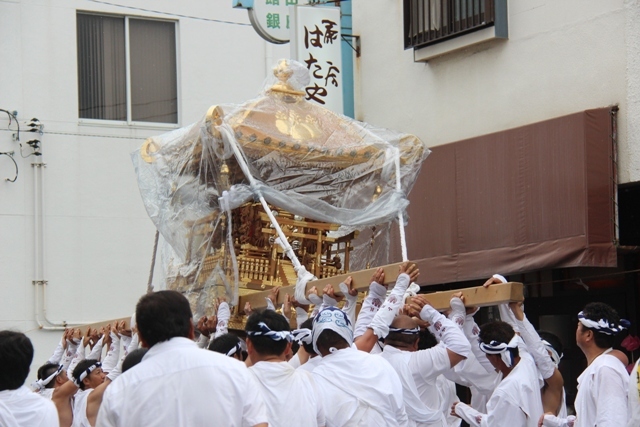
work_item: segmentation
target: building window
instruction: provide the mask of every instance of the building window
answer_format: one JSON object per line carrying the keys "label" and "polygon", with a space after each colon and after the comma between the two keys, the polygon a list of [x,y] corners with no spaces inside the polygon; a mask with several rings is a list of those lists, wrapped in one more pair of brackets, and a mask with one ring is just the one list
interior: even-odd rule
{"label": "building window", "polygon": [[130,123],[145,122],[177,124],[177,78],[176,55],[176,22],[127,17],[99,15],[84,13],[77,13],[78,74],[79,96],[79,117],[83,119],[93,119],[117,121]]}
{"label": "building window", "polygon": [[437,43],[495,25],[495,0],[404,0],[404,48],[419,48]]}

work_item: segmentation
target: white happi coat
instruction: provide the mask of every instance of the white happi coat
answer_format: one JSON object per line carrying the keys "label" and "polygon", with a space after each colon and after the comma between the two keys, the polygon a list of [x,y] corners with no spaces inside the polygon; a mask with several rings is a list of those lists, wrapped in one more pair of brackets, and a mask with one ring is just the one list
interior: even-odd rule
{"label": "white happi coat", "polygon": [[325,418],[320,397],[313,378],[309,372],[295,369],[286,362],[258,362],[249,368],[259,387],[266,405],[270,427],[316,427],[325,425]]}
{"label": "white happi coat", "polygon": [[461,403],[456,406],[456,412],[459,413],[463,410],[470,425],[476,427],[501,427],[505,426],[538,427],[538,421],[544,412],[541,399],[541,389],[543,382],[531,355],[521,349],[519,362],[507,376],[500,382],[487,403],[487,413],[483,414]]}
{"label": "white happi coat", "polygon": [[187,426],[242,427],[268,422],[264,401],[252,376],[242,362],[218,353],[198,348],[197,344],[189,339],[176,337],[168,341],[156,344],[148,351],[141,362],[120,376],[106,388],[96,426],[142,426],[146,427],[161,426]]}
{"label": "white happi coat", "polygon": [[408,426],[408,419],[403,402],[402,385],[397,374],[388,362],[381,357],[351,348],[345,348],[323,357],[312,373],[322,397],[325,411],[327,427],[367,427]]}
{"label": "white happi coat", "polygon": [[603,354],[597,357],[583,372],[578,378],[578,390],[575,402],[576,418],[575,427],[617,427],[626,426],[628,415],[628,388],[629,376],[620,360],[608,353],[610,349]]}
{"label": "white happi coat", "polygon": [[[447,427],[447,422],[441,407],[442,400],[436,382],[438,375],[439,367],[443,369],[450,369],[450,361],[445,348],[436,346],[430,349],[413,352],[404,351],[386,344],[382,353],[381,357],[388,361],[398,374],[403,385],[403,396],[408,417],[412,421],[418,426]],[[432,386],[436,393],[429,393],[425,400],[421,398],[425,391],[431,391]],[[428,400],[431,395],[437,396],[438,400]],[[446,358],[446,365],[442,356],[442,349]],[[435,371],[435,377],[430,374]]]}
{"label": "white happi coat", "polygon": [[16,426],[25,427],[30,427],[34,426],[43,427],[59,427],[59,422],[57,410],[51,400],[43,397],[31,391],[28,387],[23,386],[17,389],[0,391],[0,422],[2,426],[12,427]]}
{"label": "white happi coat", "polygon": [[309,358],[307,362],[299,366],[297,369],[301,369],[304,370],[308,372],[312,372],[315,368],[321,362],[322,358],[321,356],[314,356],[316,357]]}

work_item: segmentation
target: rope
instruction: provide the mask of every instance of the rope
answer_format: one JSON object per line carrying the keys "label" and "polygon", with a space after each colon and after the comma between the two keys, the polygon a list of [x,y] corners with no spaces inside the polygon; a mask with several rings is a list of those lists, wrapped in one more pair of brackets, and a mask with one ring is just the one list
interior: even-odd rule
{"label": "rope", "polygon": [[259,196],[259,199],[278,235],[285,252],[293,264],[296,272],[301,268],[301,263],[297,258],[285,235],[276,219],[263,196],[260,190],[258,183],[251,174],[251,173],[243,155],[238,147],[236,139],[228,124],[224,123],[218,128],[226,138],[233,150],[236,158],[244,174],[250,182],[251,187],[255,194]]}
{"label": "rope", "polygon": [[153,292],[153,287],[152,283],[153,279],[153,275],[155,267],[156,258],[158,242],[159,242],[159,231],[157,230],[156,229],[155,238],[151,266],[149,276],[147,287],[147,293],[149,293]]}
{"label": "rope", "polygon": [[[402,258],[403,262],[408,261],[408,257],[406,243],[406,238],[404,226],[404,216],[402,210],[398,210],[398,221],[399,225],[400,241],[402,254]],[[400,165],[400,155],[398,147],[394,147],[394,157],[396,172],[396,190],[400,193],[402,190],[401,184]]]}

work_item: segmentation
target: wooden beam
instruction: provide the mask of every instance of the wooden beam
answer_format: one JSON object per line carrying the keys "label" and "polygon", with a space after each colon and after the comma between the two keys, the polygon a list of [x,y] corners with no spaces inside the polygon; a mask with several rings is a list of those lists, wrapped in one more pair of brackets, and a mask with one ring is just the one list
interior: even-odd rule
{"label": "wooden beam", "polygon": [[[305,295],[315,285],[320,295],[324,287],[329,283],[333,286],[335,294],[339,296],[343,295],[338,286],[343,281],[348,277],[351,276],[353,280],[353,287],[361,293],[368,290],[371,279],[377,268],[362,270],[329,278],[315,280],[308,282],[306,286]],[[250,303],[253,309],[266,307],[266,302],[265,298],[269,295],[270,291],[262,291],[239,297],[239,310],[242,311],[246,302]],[[389,264],[391,265],[382,266],[385,274],[385,283],[389,284],[395,282],[399,274],[399,267],[402,263]],[[278,306],[285,301],[285,295],[289,294],[293,295],[295,290],[295,285],[290,286],[283,286],[280,290],[277,301]]]}
{"label": "wooden beam", "polygon": [[432,306],[438,310],[444,310],[450,308],[450,299],[454,293],[462,292],[464,297],[465,306],[470,307],[477,306],[475,307],[491,306],[503,303],[516,302],[520,302],[524,301],[523,284],[518,282],[510,282],[502,284],[493,284],[486,288],[482,286],[462,289],[422,294],[429,302]]}
{"label": "wooden beam", "polygon": [[113,326],[117,322],[125,321],[126,328],[129,328],[129,324],[130,322],[131,316],[125,317],[97,322],[91,324],[87,324],[79,326],[74,326],[74,328],[79,329],[84,333],[88,327],[96,329],[99,331],[101,327],[111,324]]}

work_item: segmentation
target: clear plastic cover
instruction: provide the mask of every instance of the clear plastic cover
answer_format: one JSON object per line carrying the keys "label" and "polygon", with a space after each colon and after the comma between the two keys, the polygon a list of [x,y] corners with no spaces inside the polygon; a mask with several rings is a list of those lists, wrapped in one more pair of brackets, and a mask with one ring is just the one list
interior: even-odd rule
{"label": "clear plastic cover", "polygon": [[274,284],[289,284],[283,277],[292,272],[275,240],[275,234],[258,200],[261,195],[275,212],[301,262],[309,268],[309,262],[319,277],[388,263],[389,226],[408,205],[407,196],[430,150],[414,136],[375,127],[332,112],[304,99],[305,66],[283,59],[274,70],[274,77],[259,97],[239,105],[220,105],[211,107],[203,119],[191,125],[148,140],[132,155],[144,204],[150,217],[163,237],[161,256],[165,282],[155,287],[181,290],[189,299],[196,315],[212,314],[215,297],[224,294],[235,304],[239,295]]}

